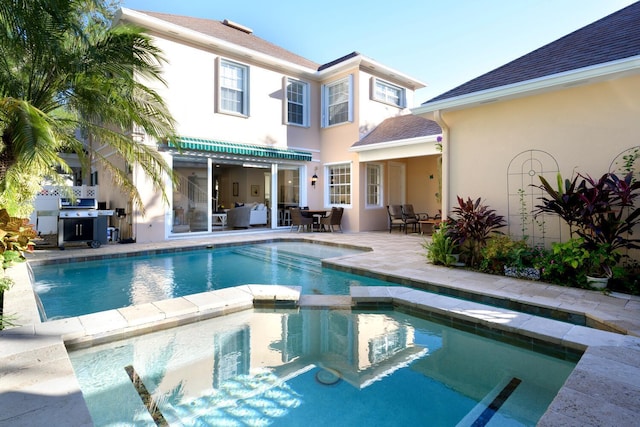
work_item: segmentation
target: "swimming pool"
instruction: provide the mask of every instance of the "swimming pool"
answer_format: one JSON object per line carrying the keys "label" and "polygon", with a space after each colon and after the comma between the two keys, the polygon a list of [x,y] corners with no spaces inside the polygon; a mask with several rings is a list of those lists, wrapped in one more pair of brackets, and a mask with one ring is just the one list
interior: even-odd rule
{"label": "swimming pool", "polygon": [[303,310],[250,310],[202,322],[71,352],[70,357],[95,425],[154,425],[152,414],[173,425],[276,426],[318,425],[345,426],[361,425],[376,426],[420,425],[440,426],[471,425],[534,426],[574,367],[574,363],[488,339],[396,311]]}
{"label": "swimming pool", "polygon": [[34,266],[35,290],[41,301],[48,320],[70,317],[208,291],[246,284],[273,284],[301,286],[303,294],[348,294],[350,286],[388,286],[387,282],[321,267],[321,259],[359,254],[362,250],[319,244],[292,242],[277,242],[146,256],[139,256],[53,265]]}

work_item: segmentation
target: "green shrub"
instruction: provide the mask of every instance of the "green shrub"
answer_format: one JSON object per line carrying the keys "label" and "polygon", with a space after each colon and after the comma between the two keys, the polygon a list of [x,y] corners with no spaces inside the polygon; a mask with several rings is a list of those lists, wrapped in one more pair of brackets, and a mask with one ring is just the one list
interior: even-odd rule
{"label": "green shrub", "polygon": [[434,264],[439,265],[451,266],[457,261],[453,254],[457,247],[457,246],[453,240],[448,234],[448,229],[446,222],[442,222],[440,227],[432,234],[430,243],[426,242],[422,245],[427,251],[426,256],[428,261]]}
{"label": "green shrub", "polygon": [[509,266],[513,264],[513,260],[518,257],[514,254],[528,247],[524,241],[515,241],[506,235],[493,235],[487,240],[486,244],[481,250],[481,260],[479,266],[481,271],[493,274],[504,274],[504,267]]}
{"label": "green shrub", "polygon": [[582,287],[586,285],[586,266],[589,261],[590,257],[589,251],[585,248],[583,240],[580,238],[575,239],[571,239],[565,242],[557,243],[552,243],[552,250],[547,252],[546,256],[540,260],[541,277],[543,281],[567,286]]}

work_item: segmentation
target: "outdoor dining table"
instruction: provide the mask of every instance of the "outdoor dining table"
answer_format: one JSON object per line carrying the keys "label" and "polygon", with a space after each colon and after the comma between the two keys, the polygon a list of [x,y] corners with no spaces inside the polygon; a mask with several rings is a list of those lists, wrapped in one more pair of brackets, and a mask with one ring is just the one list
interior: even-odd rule
{"label": "outdoor dining table", "polygon": [[313,218],[314,220],[313,228],[311,229],[315,230],[320,231],[320,219],[326,217],[328,211],[326,210],[319,210],[303,209],[299,212],[301,212],[302,216],[307,217]]}
{"label": "outdoor dining table", "polygon": [[441,219],[428,219],[426,220],[420,220],[418,221],[421,235],[424,234],[424,228],[426,227],[430,227],[431,234],[434,230],[438,228],[442,222]]}

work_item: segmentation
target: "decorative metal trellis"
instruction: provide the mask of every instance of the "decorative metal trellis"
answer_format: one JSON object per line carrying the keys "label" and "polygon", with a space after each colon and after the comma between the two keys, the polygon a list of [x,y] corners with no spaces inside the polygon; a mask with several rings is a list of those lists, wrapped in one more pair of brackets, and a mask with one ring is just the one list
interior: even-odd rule
{"label": "decorative metal trellis", "polygon": [[536,205],[541,204],[539,199],[546,193],[539,187],[541,183],[539,177],[541,176],[551,183],[555,183],[559,171],[558,164],[554,157],[544,151],[531,149],[520,153],[513,158],[508,165],[507,178],[508,211],[507,218],[509,235],[514,239],[524,239],[531,246],[547,246],[556,241],[561,241],[561,222],[559,217],[547,214],[534,215]]}
{"label": "decorative metal trellis", "polygon": [[633,179],[636,181],[640,180],[640,146],[635,146],[624,151],[617,155],[611,163],[609,168],[609,172],[614,173],[620,176],[625,176],[629,173],[633,173]]}

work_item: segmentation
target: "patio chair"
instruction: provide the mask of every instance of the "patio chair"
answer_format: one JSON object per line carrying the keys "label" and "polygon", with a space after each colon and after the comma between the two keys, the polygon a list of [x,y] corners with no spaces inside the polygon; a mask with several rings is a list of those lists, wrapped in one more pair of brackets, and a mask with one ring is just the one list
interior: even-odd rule
{"label": "patio chair", "polygon": [[342,233],[341,223],[341,219],[343,214],[344,208],[342,207],[333,207],[329,215],[320,219],[320,225],[322,230],[324,230],[326,225],[331,232],[334,232],[334,226],[338,226]]}
{"label": "patio chair", "polygon": [[389,222],[389,230],[390,234],[394,227],[398,227],[401,232],[405,225],[402,214],[402,209],[401,205],[391,205],[387,207]]}
{"label": "patio chair", "polygon": [[313,224],[313,217],[304,217],[301,213],[300,208],[290,208],[291,220],[291,226],[290,230],[291,232],[295,226],[299,233],[301,226],[304,231],[305,226],[309,231]]}
{"label": "patio chair", "polygon": [[428,219],[428,214],[424,213],[416,214],[412,204],[404,204],[401,209],[402,213],[402,218],[404,223],[405,235],[409,224],[413,225],[412,226],[412,231],[416,232],[419,225],[420,218]]}

